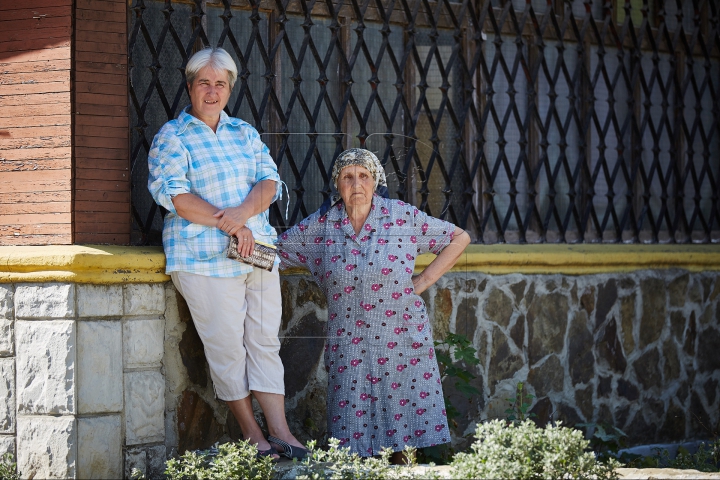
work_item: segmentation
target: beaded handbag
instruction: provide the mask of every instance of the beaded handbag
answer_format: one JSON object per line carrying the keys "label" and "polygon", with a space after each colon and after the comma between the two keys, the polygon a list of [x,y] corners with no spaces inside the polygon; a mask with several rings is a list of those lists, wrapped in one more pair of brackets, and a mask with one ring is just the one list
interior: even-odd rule
{"label": "beaded handbag", "polygon": [[255,245],[253,253],[249,257],[244,257],[238,253],[238,240],[236,236],[232,235],[226,252],[227,258],[239,261],[268,271],[272,271],[276,255],[276,247],[270,244],[258,241],[255,241]]}

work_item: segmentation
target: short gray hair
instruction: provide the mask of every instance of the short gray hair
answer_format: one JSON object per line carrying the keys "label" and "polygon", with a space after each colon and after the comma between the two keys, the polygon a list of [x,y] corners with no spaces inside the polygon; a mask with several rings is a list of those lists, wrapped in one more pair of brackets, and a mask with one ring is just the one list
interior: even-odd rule
{"label": "short gray hair", "polygon": [[237,78],[237,67],[234,60],[224,49],[217,47],[207,47],[195,53],[189,60],[185,68],[185,74],[187,82],[192,85],[200,70],[207,66],[211,66],[215,71],[227,71],[230,88],[233,88]]}

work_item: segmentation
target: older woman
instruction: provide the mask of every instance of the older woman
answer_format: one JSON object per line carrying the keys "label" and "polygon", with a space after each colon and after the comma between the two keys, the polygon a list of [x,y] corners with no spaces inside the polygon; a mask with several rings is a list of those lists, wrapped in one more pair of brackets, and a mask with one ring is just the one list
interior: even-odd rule
{"label": "older woman", "polygon": [[[327,406],[328,431],[361,456],[378,455],[384,446],[395,451],[392,461],[399,463],[404,446],[425,447],[450,441],[439,371],[434,353],[432,333],[427,311],[420,294],[452,267],[469,242],[469,234],[447,222],[433,218],[404,202],[382,198],[375,193],[376,189],[387,191],[383,168],[374,154],[364,149],[349,149],[336,158],[331,178],[339,193],[327,210],[319,210],[279,237],[278,245],[284,265],[306,266],[329,300],[325,364],[328,375]],[[438,255],[421,274],[414,276],[416,256],[427,251]]]}
{"label": "older woman", "polygon": [[[164,219],[163,243],[167,261],[166,271],[187,303],[204,348],[217,397],[225,401],[237,420],[245,438],[258,447],[260,455],[279,458],[267,439],[284,448],[282,454],[300,459],[306,451],[290,432],[285,418],[283,368],[279,355],[278,335],[281,316],[280,290],[277,264],[271,273],[227,258],[224,253],[231,235],[238,236],[238,252],[247,257],[254,249],[254,238],[274,242],[276,235],[268,220],[268,206],[280,196],[280,181],[275,164],[256,130],[245,121],[227,116],[224,110],[237,77],[237,67],[228,53],[220,48],[209,48],[198,52],[188,61],[185,72],[190,103],[177,118],[165,124],[155,137],[148,157],[149,167],[148,187],[155,201],[169,211]],[[266,439],[254,417],[250,396],[251,391],[264,412],[270,436]]]}

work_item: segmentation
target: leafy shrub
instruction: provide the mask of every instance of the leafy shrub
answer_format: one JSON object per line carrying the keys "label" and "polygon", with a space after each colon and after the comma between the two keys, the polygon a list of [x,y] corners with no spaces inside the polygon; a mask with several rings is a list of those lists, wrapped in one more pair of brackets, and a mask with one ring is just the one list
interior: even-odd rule
{"label": "leafy shrub", "polygon": [[[444,340],[434,342],[436,358],[440,372],[441,382],[445,383],[446,379],[451,378],[455,380],[454,385],[455,389],[465,397],[467,402],[470,402],[482,393],[470,382],[477,377],[468,368],[478,365],[480,361],[477,356],[477,350],[473,347],[470,339],[466,335],[448,332]],[[449,464],[456,450],[449,444],[440,445],[422,448],[417,453],[419,460],[423,463],[433,463],[443,465]],[[451,427],[458,429],[457,418],[461,415],[458,406],[449,396],[444,395],[447,421]]]}
{"label": "leafy shrub", "polygon": [[271,477],[273,470],[273,460],[269,457],[256,458],[258,449],[247,441],[240,441],[235,443],[226,443],[209,450],[198,452],[186,452],[181,458],[168,460],[165,473],[171,480],[223,480],[229,478],[258,479],[266,479]]}
{"label": "leafy shrub", "polygon": [[329,447],[327,451],[317,449],[313,440],[307,444],[312,454],[304,459],[296,477],[299,480],[322,480],[326,479],[339,480],[350,480],[421,479],[436,479],[440,477],[434,472],[415,468],[415,449],[411,447],[406,447],[404,452],[409,461],[408,465],[394,466],[390,464],[391,449],[385,449],[379,458],[365,458],[350,452],[348,447],[341,447],[338,439],[332,438],[329,441]]}
{"label": "leafy shrub", "polygon": [[450,443],[421,448],[416,452],[416,456],[418,463],[427,464],[444,465],[448,465],[451,461],[456,452]]}
{"label": "leafy shrub", "polygon": [[143,473],[140,469],[136,468],[132,468],[130,475],[130,480],[147,480],[145,473]]}
{"label": "leafy shrub", "polygon": [[521,423],[529,418],[537,417],[536,413],[528,412],[528,410],[531,405],[531,401],[535,398],[533,395],[527,393],[523,393],[524,385],[522,382],[518,382],[516,386],[516,396],[511,398],[506,399],[509,403],[509,408],[505,410],[507,420],[512,422]]}
{"label": "leafy shrub", "polygon": [[631,454],[625,452],[621,454],[620,451],[628,446],[628,438],[627,434],[617,427],[604,423],[579,423],[574,426],[585,429],[585,435],[589,443],[590,449],[594,451],[597,457],[602,461],[606,460],[612,457],[621,463],[636,468],[647,468],[655,465],[647,465],[643,463],[643,457],[639,455]]}
{"label": "leafy shrub", "polygon": [[[342,480],[361,479],[432,479],[439,478],[435,473],[421,468],[417,469],[414,460],[415,449],[407,447],[405,452],[410,460],[409,465],[399,466],[390,465],[391,450],[387,450],[378,458],[364,458],[349,452],[349,448],[339,447],[339,440],[331,438],[328,451],[317,449],[315,440],[308,443],[311,454],[299,464],[295,474],[297,479],[317,480],[324,479]],[[195,452],[186,452],[181,458],[168,460],[165,474],[172,480],[222,480],[229,478],[256,479],[268,479],[273,477],[274,463],[269,457],[256,458],[257,448],[245,441],[217,446],[205,451]]]}
{"label": "leafy shrub", "polygon": [[581,431],[560,426],[549,425],[545,428],[539,428],[530,419],[517,423],[508,423],[501,420],[495,420],[477,426],[475,443],[471,447],[471,453],[458,453],[451,464],[452,468],[452,478],[495,478],[540,479],[575,478],[582,479],[597,478],[618,479],[615,469],[620,466],[614,459],[610,459],[605,463],[599,462],[592,452],[586,452],[589,442],[584,439]]}
{"label": "leafy shrub", "polygon": [[[605,463],[598,461],[592,453],[586,451],[589,442],[584,439],[581,431],[552,425],[539,429],[530,419],[516,424],[496,420],[476,426],[477,441],[471,447],[472,453],[457,453],[451,464],[450,478],[465,479],[490,478],[541,479],[571,478],[584,479],[618,479],[615,470],[619,465],[612,457]],[[339,440],[330,438],[328,450],[317,449],[314,441],[308,443],[311,454],[297,465],[296,478],[304,480],[437,479],[442,478],[438,472],[415,465],[415,449],[407,446],[404,452],[409,460],[407,465],[395,466],[390,464],[391,450],[386,448],[378,458],[364,458],[341,446]],[[260,479],[271,478],[273,474],[273,461],[268,457],[256,458],[257,448],[245,441],[221,445],[205,452],[187,452],[180,458],[167,461],[166,475],[172,480],[216,480],[228,478]]]}
{"label": "leafy shrub", "polygon": [[[457,380],[454,384],[455,388],[469,400],[481,393],[469,383],[476,378],[469,370],[463,367],[462,363],[474,366],[481,362],[476,356],[477,351],[465,335],[448,332],[444,340],[434,342],[436,358],[440,372],[441,381],[444,382],[446,378],[453,378]],[[450,424],[457,428],[456,418],[460,416],[459,410],[446,395],[445,399],[447,419]]]}
{"label": "leafy shrub", "polygon": [[14,458],[11,453],[6,453],[1,457],[0,464],[0,480],[17,480],[20,478],[20,474],[17,472],[17,468],[16,464],[13,460]]}
{"label": "leafy shrub", "polygon": [[695,453],[691,453],[684,447],[679,447],[677,454],[674,459],[671,459],[668,451],[664,450],[656,449],[655,457],[659,467],[663,467],[679,469],[693,469],[705,472],[716,472],[720,471],[720,437],[709,444],[702,442]]}

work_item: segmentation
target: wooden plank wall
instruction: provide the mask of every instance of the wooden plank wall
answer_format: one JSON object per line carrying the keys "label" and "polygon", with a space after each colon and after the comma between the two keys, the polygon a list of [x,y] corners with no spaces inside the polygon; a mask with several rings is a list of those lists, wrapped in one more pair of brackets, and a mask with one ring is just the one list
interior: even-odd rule
{"label": "wooden plank wall", "polygon": [[74,243],[129,244],[131,227],[128,139],[127,50],[127,8],[125,0],[76,0],[74,64],[75,80],[74,138],[75,154]]}
{"label": "wooden plank wall", "polygon": [[0,1],[0,245],[57,244],[72,244],[71,179],[72,174],[71,127],[71,62],[72,0]]}

